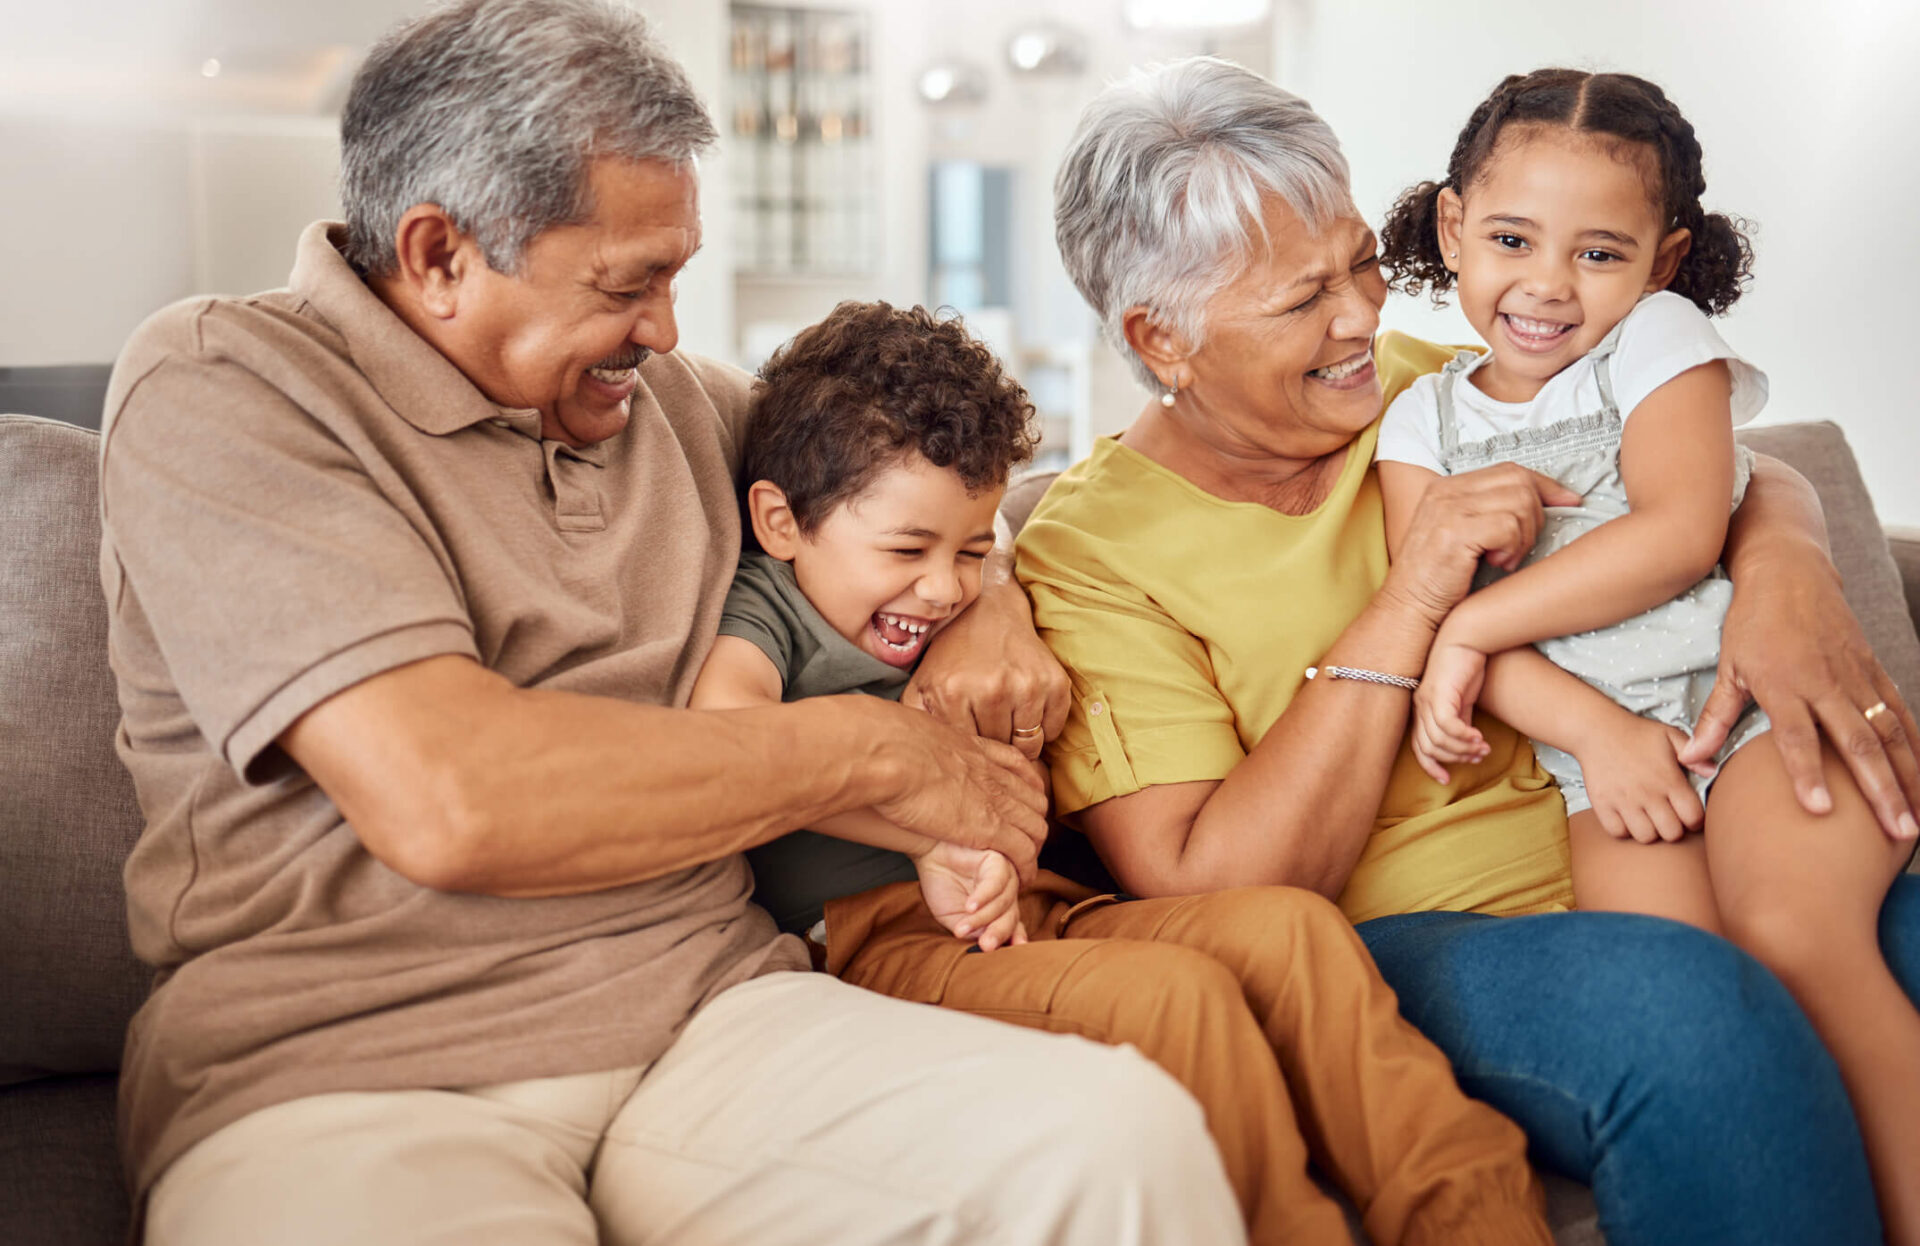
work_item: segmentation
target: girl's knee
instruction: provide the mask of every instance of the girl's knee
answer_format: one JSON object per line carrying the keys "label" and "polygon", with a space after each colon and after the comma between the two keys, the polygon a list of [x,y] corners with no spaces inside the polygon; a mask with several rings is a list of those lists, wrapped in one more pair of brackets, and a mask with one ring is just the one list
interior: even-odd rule
{"label": "girl's knee", "polygon": [[1735,902],[1722,901],[1722,917],[1728,938],[1790,984],[1830,971],[1837,966],[1879,956],[1873,913],[1849,912],[1804,889],[1781,888],[1762,893],[1751,891]]}

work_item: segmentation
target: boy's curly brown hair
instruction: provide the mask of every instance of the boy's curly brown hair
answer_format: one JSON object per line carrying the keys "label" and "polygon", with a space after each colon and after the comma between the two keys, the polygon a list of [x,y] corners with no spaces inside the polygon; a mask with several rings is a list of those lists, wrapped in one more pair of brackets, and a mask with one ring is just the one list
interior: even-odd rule
{"label": "boy's curly brown hair", "polygon": [[759,372],[751,402],[742,473],[743,485],[766,479],[782,489],[800,530],[811,534],[836,506],[862,493],[878,473],[912,453],[958,473],[971,493],[1004,486],[1013,467],[1030,459],[1038,439],[1032,421],[1034,410],[1023,387],[1005,374],[991,350],[969,335],[958,317],[938,318],[921,306],[898,310],[885,302],[845,302],[776,351]]}

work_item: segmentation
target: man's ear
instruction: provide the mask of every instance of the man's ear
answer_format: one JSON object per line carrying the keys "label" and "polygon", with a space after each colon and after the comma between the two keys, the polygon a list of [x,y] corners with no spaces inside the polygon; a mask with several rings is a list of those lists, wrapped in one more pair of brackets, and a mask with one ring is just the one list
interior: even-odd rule
{"label": "man's ear", "polygon": [[762,479],[749,486],[747,497],[747,509],[754,536],[760,547],[771,556],[782,561],[791,561],[796,555],[802,534],[783,490],[772,482]]}
{"label": "man's ear", "polygon": [[1122,327],[1126,342],[1144,362],[1163,387],[1170,389],[1184,389],[1191,383],[1192,375],[1187,361],[1193,349],[1181,333],[1156,321],[1146,305],[1134,305],[1123,312]]}
{"label": "man's ear", "polygon": [[460,230],[443,208],[434,203],[417,204],[404,213],[395,231],[398,280],[411,291],[415,304],[438,319],[449,319],[456,313],[462,284],[473,271],[475,265],[486,263],[476,240]]}
{"label": "man's ear", "polygon": [[1672,230],[1659,244],[1646,287],[1648,293],[1664,290],[1673,280],[1679,267],[1691,250],[1691,230],[1684,228]]}
{"label": "man's ear", "polygon": [[1436,194],[1436,233],[1443,265],[1451,272],[1458,272],[1458,254],[1463,233],[1464,205],[1460,195],[1450,188],[1442,187]]}

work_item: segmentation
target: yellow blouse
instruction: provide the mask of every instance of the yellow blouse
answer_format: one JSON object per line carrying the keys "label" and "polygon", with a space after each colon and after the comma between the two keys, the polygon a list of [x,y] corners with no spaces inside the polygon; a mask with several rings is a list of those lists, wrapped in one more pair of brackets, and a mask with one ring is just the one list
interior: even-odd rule
{"label": "yellow blouse", "polygon": [[[1056,806],[1064,814],[1153,785],[1224,778],[1282,715],[1312,666],[1378,590],[1387,570],[1382,508],[1372,461],[1378,421],[1358,436],[1331,496],[1314,512],[1298,517],[1216,497],[1119,442],[1102,439],[1088,459],[1064,472],[1032,513],[1017,542],[1017,572],[1034,604],[1036,626],[1072,677],[1073,699],[1067,727],[1048,749]],[[1372,834],[1339,901],[1353,922],[1395,913],[1443,909],[1517,915],[1572,907],[1563,803],[1522,735],[1487,715],[1475,716],[1492,752],[1478,766],[1453,766],[1453,783],[1441,787],[1420,771],[1405,740],[1390,775]],[[1450,360],[1451,349],[1388,333],[1375,349],[1388,402],[1416,377]]]}

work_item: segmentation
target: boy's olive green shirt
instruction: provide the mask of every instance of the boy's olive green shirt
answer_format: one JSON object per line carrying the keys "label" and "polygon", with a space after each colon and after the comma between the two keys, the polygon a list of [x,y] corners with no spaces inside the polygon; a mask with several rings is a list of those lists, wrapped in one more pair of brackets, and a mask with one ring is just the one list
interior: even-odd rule
{"label": "boy's olive green shirt", "polygon": [[521,686],[684,706],[716,625],[741,542],[733,478],[749,383],[743,373],[676,353],[648,360],[623,433],[578,451],[541,437],[537,411],[502,411],[381,303],[338,253],[339,229],[316,224],[303,235],[288,289],[245,299],[198,299],[163,310],[136,332],[115,368],[102,451],[103,575],[123,720],[118,742],[148,823],[125,868],[133,947],[156,971],[157,989],[130,1026],[121,1083],[122,1136],[136,1196],[187,1146],[244,1114],[293,1098],[334,1091],[474,1085],[639,1065],[658,1055],[697,1007],[728,986],[769,970],[807,968],[804,951],[748,902],[748,870],[737,855],[643,883],[580,896],[520,900],[433,891],[407,881],[370,855],[330,799],[277,749],[275,739],[307,710],[356,683],[427,656],[465,655]]}
{"label": "boy's olive green shirt", "polygon": [[[1090,458],[1063,473],[1035,509],[1017,541],[1017,573],[1033,602],[1036,627],[1070,674],[1073,691],[1067,727],[1048,749],[1057,813],[1064,814],[1157,784],[1224,779],[1280,718],[1312,667],[1378,591],[1388,568],[1381,499],[1371,461],[1379,421],[1358,436],[1329,499],[1304,517],[1216,497],[1111,438],[1100,441]],[[1492,748],[1485,762],[1453,768],[1453,783],[1437,785],[1420,770],[1405,741],[1389,778],[1375,827],[1339,901],[1354,922],[1395,913],[1442,909],[1509,914],[1567,909],[1572,904],[1563,802],[1522,735],[1483,713],[1474,719]],[[1390,332],[1375,351],[1389,401],[1419,374],[1442,367],[1453,351]]]}

